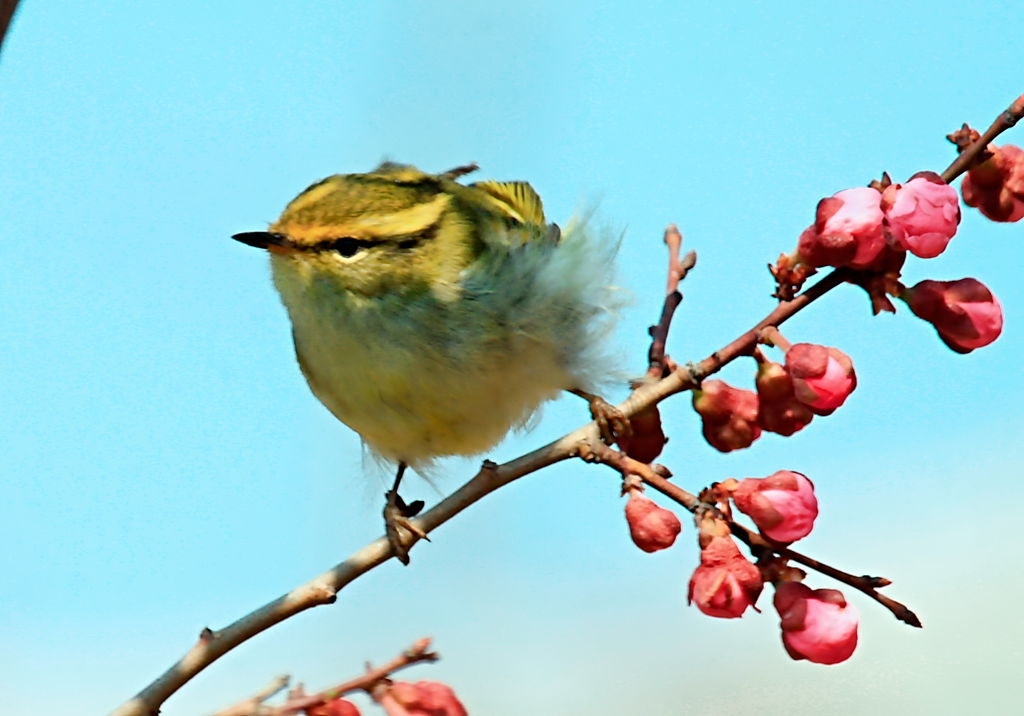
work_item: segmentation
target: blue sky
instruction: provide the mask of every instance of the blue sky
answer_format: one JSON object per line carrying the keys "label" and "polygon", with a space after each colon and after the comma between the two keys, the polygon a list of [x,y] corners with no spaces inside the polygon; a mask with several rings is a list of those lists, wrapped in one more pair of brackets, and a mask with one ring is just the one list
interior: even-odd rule
{"label": "blue sky", "polygon": [[[164,670],[206,625],[217,628],[323,570],[378,535],[383,475],[363,463],[358,439],[313,399],[294,364],[286,316],[270,284],[265,258],[228,237],[262,227],[305,185],[330,173],[364,171],[386,157],[435,171],[476,160],[482,177],[531,180],[556,221],[595,204],[603,223],[624,233],[619,282],[635,296],[613,339],[627,372],[640,372],[663,283],[662,228],[676,221],[699,256],[669,346],[677,360],[700,359],[772,308],[766,263],[793,246],[819,198],[889,172],[897,179],[948,164],[954,153],[942,137],[965,121],[983,127],[1024,88],[1011,41],[1024,30],[1017,4],[987,2],[966,21],[962,3],[517,3],[403,2],[183,3],[113,0],[100,6],[25,0],[0,57],[0,266],[0,434],[0,575],[0,700],[9,714],[108,711]],[[346,589],[337,605],[303,614],[224,657],[165,705],[167,716],[212,712],[286,671],[317,689],[391,656],[422,635],[432,635],[444,660],[406,675],[449,681],[475,714],[948,713],[1013,704],[1024,629],[1013,597],[1024,585],[1016,549],[1023,419],[1021,225],[996,226],[967,209],[959,233],[943,257],[907,263],[905,279],[979,277],[1003,300],[1007,327],[998,343],[967,356],[954,355],[910,312],[873,318],[860,291],[842,287],[785,329],[791,339],[836,345],[853,357],[861,384],[847,405],[789,440],[769,435],[747,451],[722,456],[704,444],[685,396],[662,408],[671,441],[662,459],[691,491],[717,480],[799,469],[816,481],[823,514],[801,549],[855,573],[879,573],[894,580],[890,594],[915,608],[927,628],[912,631],[859,595],[850,596],[864,614],[860,647],[851,662],[830,669],[790,661],[781,649],[774,611],[723,623],[685,606],[685,588],[697,557],[692,526],[668,552],[645,556],[628,539],[613,474],[575,461],[529,477],[484,500],[415,550],[410,569],[390,563]],[[511,437],[488,456],[506,460],[582,424],[586,409],[569,398],[551,405],[533,432]],[[449,491],[472,472],[473,460],[446,462],[438,483]],[[740,363],[724,374],[737,384],[750,382],[751,366]],[[408,497],[438,498],[425,483],[413,484]]]}

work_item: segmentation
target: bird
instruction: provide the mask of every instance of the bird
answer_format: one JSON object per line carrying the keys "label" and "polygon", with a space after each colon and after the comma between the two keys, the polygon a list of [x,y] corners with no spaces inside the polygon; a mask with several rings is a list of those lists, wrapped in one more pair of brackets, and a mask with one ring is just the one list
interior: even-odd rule
{"label": "bird", "polygon": [[406,504],[397,492],[406,469],[427,470],[438,457],[480,454],[495,446],[511,429],[524,426],[542,405],[567,390],[585,398],[608,439],[629,429],[623,415],[595,392],[607,376],[609,360],[602,346],[622,301],[612,279],[617,243],[592,230],[587,219],[569,222],[565,231],[546,220],[541,198],[528,182],[487,180],[464,185],[457,180],[478,168],[474,163],[432,175],[406,164],[386,162],[367,173],[335,174],[312,184],[295,197],[266,231],[241,232],[231,238],[268,252],[273,282],[290,317],[296,360],[312,392],[335,417],[358,434],[371,453],[397,464],[397,474],[384,509],[386,535],[397,559],[410,563],[401,528],[423,539],[427,536],[410,521],[424,503]]}

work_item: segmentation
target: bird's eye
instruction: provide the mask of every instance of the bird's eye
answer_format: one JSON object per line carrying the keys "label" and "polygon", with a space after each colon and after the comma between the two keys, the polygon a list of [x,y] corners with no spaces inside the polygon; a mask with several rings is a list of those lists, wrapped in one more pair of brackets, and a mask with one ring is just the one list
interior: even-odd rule
{"label": "bird's eye", "polygon": [[331,249],[335,251],[341,256],[346,258],[354,256],[362,247],[361,242],[355,238],[345,238],[338,239],[332,243]]}

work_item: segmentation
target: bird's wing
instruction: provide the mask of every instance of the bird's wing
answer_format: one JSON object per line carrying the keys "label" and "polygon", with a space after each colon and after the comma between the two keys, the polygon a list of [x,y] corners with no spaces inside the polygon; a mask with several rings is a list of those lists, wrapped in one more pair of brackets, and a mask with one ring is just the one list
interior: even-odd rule
{"label": "bird's wing", "polygon": [[521,223],[526,223],[544,226],[545,222],[542,200],[529,183],[520,181],[506,182],[490,181],[476,182],[470,186],[486,193],[493,199],[507,215]]}

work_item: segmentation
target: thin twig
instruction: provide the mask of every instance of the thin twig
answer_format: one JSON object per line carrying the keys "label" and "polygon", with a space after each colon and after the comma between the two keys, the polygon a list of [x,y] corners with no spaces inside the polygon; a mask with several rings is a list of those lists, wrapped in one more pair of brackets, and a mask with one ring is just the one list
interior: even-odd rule
{"label": "thin twig", "polygon": [[[394,556],[386,538],[378,538],[329,570],[218,631],[205,630],[195,645],[176,663],[134,697],[111,712],[111,716],[156,716],[162,703],[192,678],[228,651],[277,623],[308,609],[336,601],[338,590]],[[762,328],[770,325],[778,326],[853,275],[850,269],[839,267],[791,301],[784,301],[751,329],[695,365],[678,367],[663,379],[639,385],[618,408],[628,417],[675,394],[695,387],[706,377],[741,355],[749,354],[756,346]],[[580,444],[599,444],[598,428],[593,421],[552,442],[502,465],[485,462],[479,472],[450,495],[414,521],[420,528],[429,533],[487,495],[525,475],[578,454]],[[651,485],[675,499],[669,491],[680,489],[665,480],[664,489]],[[953,177],[960,171],[955,161],[943,175]],[[983,146],[990,140],[987,132],[976,144]],[[982,150],[969,147],[964,153]],[[410,546],[415,539],[407,535]]]}
{"label": "thin twig", "polygon": [[[113,711],[110,716],[156,716],[160,705],[192,678],[231,649],[276,624],[307,609],[336,602],[338,592],[351,582],[391,558],[393,554],[387,539],[382,537],[370,543],[331,569],[218,631],[204,630],[196,644],[175,664],[133,698]],[[486,462],[477,474],[442,501],[413,521],[425,532],[429,533],[485,496],[525,475],[575,455],[581,443],[596,444],[600,442],[597,425],[591,422],[544,446],[502,465]],[[660,381],[642,384],[618,407],[627,417],[674,394],[690,389],[700,382],[692,371],[696,371],[701,379],[756,346],[760,329],[767,325],[779,325],[845,279],[845,269],[837,269],[793,300],[780,304],[768,316],[727,346],[704,359],[695,368],[681,367]],[[415,539],[405,534],[409,547]]]}
{"label": "thin twig", "polygon": [[1020,119],[1024,118],[1024,95],[1021,95],[1005,110],[997,117],[983,135],[962,151],[958,156],[941,175],[944,180],[949,183],[973,166],[976,160],[986,149],[989,144],[999,135],[1016,124]]}
{"label": "thin twig", "polygon": [[268,685],[252,696],[224,709],[218,711],[212,716],[250,716],[258,711],[264,702],[283,689],[287,688],[291,678],[285,674],[276,678]]}
{"label": "thin twig", "polygon": [[685,278],[689,270],[693,268],[696,262],[696,253],[691,251],[681,258],[680,254],[683,238],[674,222],[665,229],[663,239],[669,251],[667,284],[666,289],[666,296],[678,291],[679,285]]}
{"label": "thin twig", "polygon": [[290,700],[285,704],[270,712],[267,716],[286,716],[318,705],[342,695],[358,691],[370,691],[377,684],[395,672],[417,663],[436,661],[439,657],[437,653],[429,650],[431,639],[422,638],[390,662],[380,667],[367,669],[364,674],[317,693]]}
{"label": "thin twig", "polygon": [[784,545],[775,542],[730,520],[730,528],[734,535],[750,547],[753,551],[766,550],[803,565],[857,589],[886,607],[897,619],[913,627],[922,628],[922,623],[915,613],[903,604],[880,593],[877,589],[890,585],[891,581],[885,578],[865,575],[857,576],[838,569],[820,561],[795,551]]}
{"label": "thin twig", "polygon": [[[877,589],[892,583],[885,578],[854,575],[795,551],[784,545],[765,538],[722,514],[732,533],[749,547],[758,557],[760,552],[771,552],[791,561],[796,562],[859,590],[885,606],[897,619],[915,627],[923,626],[917,616],[905,605],[878,592]],[[639,462],[606,445],[589,443],[579,446],[579,456],[586,461],[601,463],[613,468],[623,476],[633,475],[693,513],[704,507],[714,507],[703,502],[695,495],[672,483],[653,466]]]}
{"label": "thin twig", "polygon": [[4,40],[18,5],[18,0],[0,0],[0,50],[2,50]]}
{"label": "thin twig", "polygon": [[263,696],[257,695],[217,712],[212,716],[288,716],[319,705],[349,693],[361,691],[370,692],[376,684],[388,678],[395,672],[417,663],[437,661],[439,657],[437,653],[429,650],[431,638],[422,638],[385,665],[375,668],[368,665],[364,674],[313,694],[308,694],[300,687],[293,692],[285,703],[274,707],[267,707],[261,705],[267,698],[286,686],[288,677],[279,677],[277,681],[284,678],[284,684],[279,684],[274,691]]}
{"label": "thin twig", "polygon": [[652,340],[648,353],[649,366],[647,374],[649,378],[661,378],[665,376],[667,363],[665,353],[668,335],[675,311],[684,298],[678,289],[679,285],[696,263],[696,252],[690,251],[681,259],[679,255],[683,239],[675,224],[670,224],[664,231],[664,242],[669,250],[666,294],[659,322],[647,330]]}

